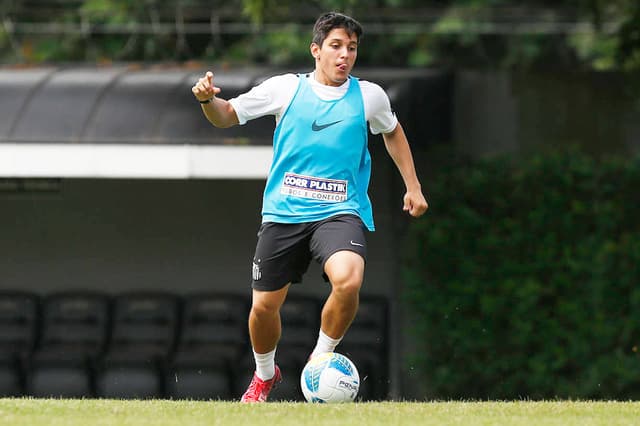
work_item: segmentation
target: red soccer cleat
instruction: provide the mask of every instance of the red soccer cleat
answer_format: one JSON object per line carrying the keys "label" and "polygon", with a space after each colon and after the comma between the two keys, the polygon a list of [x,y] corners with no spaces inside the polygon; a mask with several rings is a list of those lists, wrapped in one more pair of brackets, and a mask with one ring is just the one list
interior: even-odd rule
{"label": "red soccer cleat", "polygon": [[254,372],[253,378],[246,391],[241,398],[241,403],[257,403],[266,402],[269,394],[273,387],[282,381],[282,376],[279,368],[276,364],[275,369],[275,374],[273,378],[268,380],[261,380]]}

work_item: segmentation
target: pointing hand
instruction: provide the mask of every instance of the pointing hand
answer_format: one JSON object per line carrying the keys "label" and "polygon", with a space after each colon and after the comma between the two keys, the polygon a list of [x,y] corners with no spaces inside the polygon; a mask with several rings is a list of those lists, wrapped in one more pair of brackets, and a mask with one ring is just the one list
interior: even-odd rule
{"label": "pointing hand", "polygon": [[206,76],[200,78],[192,88],[192,92],[196,98],[200,101],[205,101],[211,99],[222,90],[218,87],[214,86],[213,81],[213,74],[210,70],[204,75]]}

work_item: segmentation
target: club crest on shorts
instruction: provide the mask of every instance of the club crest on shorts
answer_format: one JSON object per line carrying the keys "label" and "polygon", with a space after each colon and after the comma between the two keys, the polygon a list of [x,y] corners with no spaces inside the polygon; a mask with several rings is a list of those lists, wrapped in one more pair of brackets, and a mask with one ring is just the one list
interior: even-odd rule
{"label": "club crest on shorts", "polygon": [[261,278],[261,273],[260,266],[255,262],[253,262],[252,271],[252,279],[255,281],[259,281]]}

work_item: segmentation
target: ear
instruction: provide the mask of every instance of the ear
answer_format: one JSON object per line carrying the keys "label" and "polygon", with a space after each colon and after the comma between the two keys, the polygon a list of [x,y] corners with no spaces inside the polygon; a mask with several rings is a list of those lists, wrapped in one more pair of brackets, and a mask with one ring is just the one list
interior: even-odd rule
{"label": "ear", "polygon": [[310,47],[310,51],[312,55],[315,59],[318,59],[320,54],[320,46],[316,43],[311,43]]}

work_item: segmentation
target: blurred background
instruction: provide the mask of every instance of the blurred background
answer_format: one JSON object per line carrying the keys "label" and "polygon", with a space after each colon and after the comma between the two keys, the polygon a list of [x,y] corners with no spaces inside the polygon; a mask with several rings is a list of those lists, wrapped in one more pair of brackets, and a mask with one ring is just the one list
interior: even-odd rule
{"label": "blurred background", "polygon": [[[640,3],[633,0],[516,1],[512,0],[409,1],[318,0],[310,2],[258,0],[1,0],[0,17],[0,396],[235,399],[245,390],[253,368],[246,327],[250,296],[250,266],[260,219],[261,197],[270,160],[273,119],[269,117],[230,129],[216,129],[205,120],[189,89],[205,71],[212,70],[225,98],[236,96],[276,73],[312,71],[309,49],[312,25],[320,13],[334,9],[355,16],[365,27],[354,75],[382,85],[408,135],[430,209],[422,219],[408,219],[401,210],[404,186],[379,137],[370,135],[373,173],[370,191],[378,231],[369,235],[369,257],[358,317],[338,350],[354,359],[362,377],[361,400],[408,399],[637,399],[640,395],[640,192]],[[320,308],[329,288],[313,264],[302,285],[293,288],[282,312],[283,337],[277,353],[286,381],[274,394],[275,399],[302,400],[297,378],[317,336]]]}

